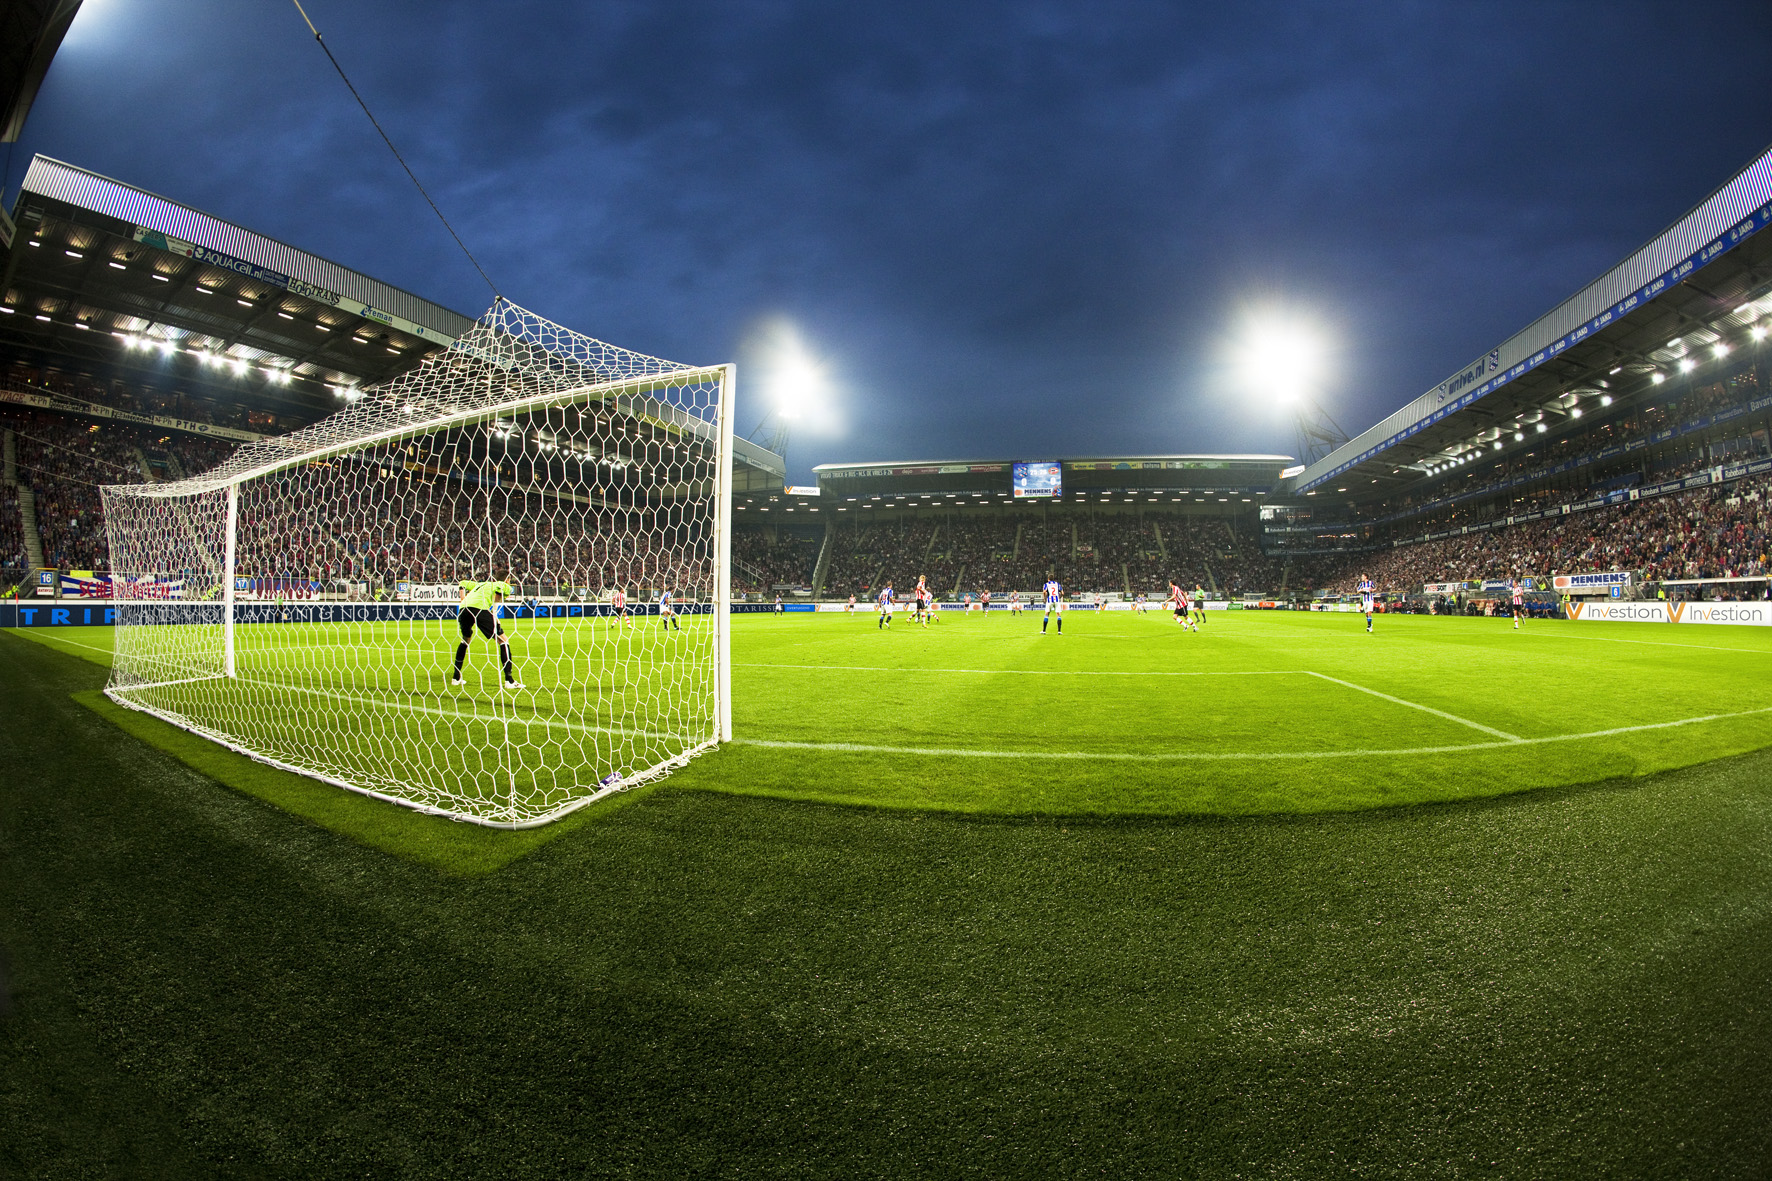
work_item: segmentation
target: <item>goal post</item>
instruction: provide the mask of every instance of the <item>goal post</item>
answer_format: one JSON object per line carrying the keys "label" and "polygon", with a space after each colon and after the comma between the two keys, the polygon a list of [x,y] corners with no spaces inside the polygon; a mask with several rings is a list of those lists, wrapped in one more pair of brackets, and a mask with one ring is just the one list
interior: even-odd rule
{"label": "goal post", "polygon": [[246,445],[218,470],[172,483],[104,488],[118,629],[108,696],[268,763],[427,812],[502,828],[541,825],[607,794],[656,779],[731,736],[729,611],[733,366],[681,366],[581,336],[501,300],[470,331],[405,375],[358,393],[335,415],[304,430]]}

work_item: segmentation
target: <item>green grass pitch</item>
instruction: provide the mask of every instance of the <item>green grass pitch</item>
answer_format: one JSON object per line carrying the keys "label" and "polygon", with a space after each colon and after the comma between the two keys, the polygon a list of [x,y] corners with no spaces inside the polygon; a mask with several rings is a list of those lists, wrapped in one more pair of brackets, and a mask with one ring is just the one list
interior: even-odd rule
{"label": "green grass pitch", "polygon": [[[901,614],[888,632],[860,613],[737,617],[733,647],[736,742],[680,774],[683,785],[841,803],[1009,814],[1232,814],[1355,809],[1490,795],[1660,771],[1772,744],[1772,694],[1760,672],[1772,645],[1757,629],[1647,631],[1642,626],[1381,615],[1370,634],[1358,614],[1214,612],[1198,632],[1185,632],[1163,614],[1072,612],[1065,632],[1043,631],[1039,614],[948,615],[925,629]],[[559,799],[570,785],[651,766],[709,731],[709,710],[685,699],[699,674],[685,660],[693,633],[592,622],[517,622],[510,628],[525,690],[504,693],[487,646],[478,639],[464,689],[448,684],[454,624],[258,625],[241,628],[240,680],[224,685],[222,707],[255,748],[324,767],[364,765],[370,786],[442,782],[467,764],[487,798]],[[94,629],[79,641],[103,649],[109,633]],[[571,701],[561,685],[571,678],[585,685]]]}
{"label": "green grass pitch", "polygon": [[87,628],[0,637],[0,1175],[26,1177],[1404,1177],[1739,1177],[1763,1175],[1772,1147],[1772,755],[1762,728],[1764,643],[1751,631],[1380,617],[1372,637],[1355,616],[1212,615],[1202,635],[1181,635],[1162,617],[1077,615],[1043,638],[1037,617],[948,618],[926,631],[838,617],[735,620],[739,739],[658,784],[603,801],[539,831],[499,832],[421,815],[251,762],[137,713],[89,708],[106,675],[109,635]]}

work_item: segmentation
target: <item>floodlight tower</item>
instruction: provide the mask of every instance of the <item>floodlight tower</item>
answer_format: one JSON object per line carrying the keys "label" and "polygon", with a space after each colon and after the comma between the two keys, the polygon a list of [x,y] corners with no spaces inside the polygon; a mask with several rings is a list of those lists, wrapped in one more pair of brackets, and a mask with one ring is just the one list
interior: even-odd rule
{"label": "floodlight tower", "polygon": [[1314,398],[1302,396],[1295,400],[1294,411],[1297,436],[1298,461],[1308,466],[1349,441],[1349,436]]}

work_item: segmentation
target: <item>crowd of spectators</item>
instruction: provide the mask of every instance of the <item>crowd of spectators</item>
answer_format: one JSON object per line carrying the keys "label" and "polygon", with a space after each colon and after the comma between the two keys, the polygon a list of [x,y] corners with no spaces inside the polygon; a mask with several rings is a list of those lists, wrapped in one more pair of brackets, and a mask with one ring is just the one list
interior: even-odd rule
{"label": "crowd of spectators", "polygon": [[668,586],[682,600],[704,599],[712,593],[712,557],[708,529],[672,508],[589,506],[574,498],[518,489],[490,489],[446,477],[412,476],[366,462],[298,469],[253,484],[240,503],[239,574],[291,593],[395,594],[402,582],[438,587],[491,576],[513,582],[521,595],[600,601],[618,588],[643,599]]}
{"label": "crowd of spectators", "polygon": [[733,564],[731,581],[734,592],[751,593],[768,592],[779,586],[811,586],[822,535],[780,531],[772,539],[764,529],[735,529],[733,536],[732,554]]}
{"label": "crowd of spectators", "polygon": [[1036,591],[1051,576],[1070,593],[1165,596],[1170,582],[1218,588],[1220,593],[1273,592],[1279,588],[1283,564],[1261,553],[1258,538],[1228,518],[1152,513],[1031,512],[974,516],[957,514],[892,521],[861,521],[840,525],[824,587],[826,596],[867,595],[889,581],[899,590],[913,584],[920,573],[940,595]]}
{"label": "crowd of spectators", "polygon": [[1633,571],[1643,580],[1754,577],[1767,573],[1768,535],[1772,528],[1772,479],[1762,477],[1726,486],[1706,487],[1366,554],[1299,559],[1294,576],[1304,585],[1350,594],[1363,573],[1388,590],[1405,590],[1422,583],[1545,577],[1554,574]]}
{"label": "crowd of spectators", "polygon": [[0,483],[0,593],[18,585],[29,572],[29,560],[24,538],[22,521],[15,487]]}
{"label": "crowd of spectators", "polygon": [[[149,482],[154,457],[171,474],[164,457],[173,456],[185,474],[195,474],[226,460],[236,445],[221,439],[164,432],[112,420],[95,420],[9,405],[0,411],[0,427],[14,434],[16,481],[32,491],[35,519],[44,562],[61,570],[109,568],[101,485]],[[23,570],[26,564],[23,525],[15,493],[9,492],[0,513],[0,563]]]}
{"label": "crowd of spectators", "polygon": [[0,419],[15,435],[17,479],[32,490],[37,531],[45,564],[65,570],[107,568],[109,563],[100,486],[106,484],[147,482],[139,457],[140,438],[135,427],[107,422],[91,422],[50,412],[9,412]]}

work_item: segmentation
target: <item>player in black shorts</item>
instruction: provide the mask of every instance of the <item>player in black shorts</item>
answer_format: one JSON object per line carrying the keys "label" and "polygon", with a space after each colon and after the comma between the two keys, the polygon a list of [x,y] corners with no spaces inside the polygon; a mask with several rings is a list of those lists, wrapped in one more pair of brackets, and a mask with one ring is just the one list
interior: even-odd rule
{"label": "player in black shorts", "polygon": [[497,608],[514,590],[507,582],[496,581],[483,583],[465,582],[461,584],[461,599],[458,611],[458,621],[461,639],[455,654],[452,685],[463,686],[462,668],[473,633],[477,629],[489,640],[496,640],[502,665],[504,687],[517,690],[523,687],[516,679],[508,642],[497,616]]}

